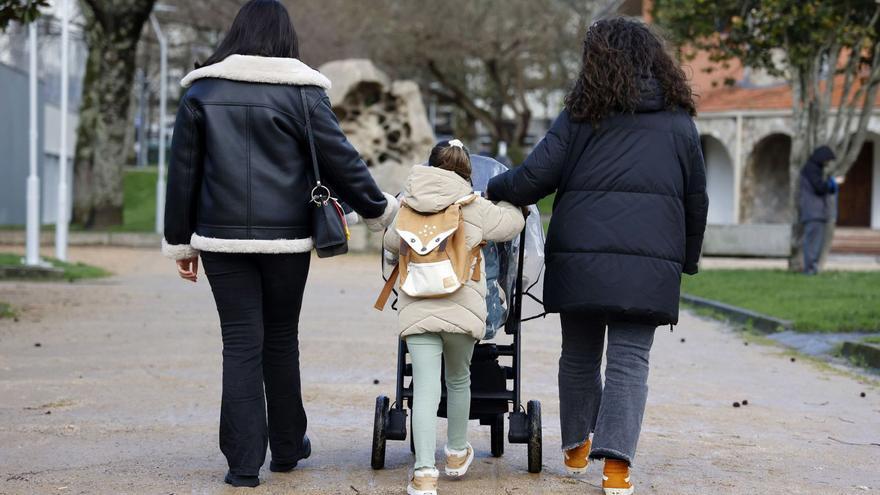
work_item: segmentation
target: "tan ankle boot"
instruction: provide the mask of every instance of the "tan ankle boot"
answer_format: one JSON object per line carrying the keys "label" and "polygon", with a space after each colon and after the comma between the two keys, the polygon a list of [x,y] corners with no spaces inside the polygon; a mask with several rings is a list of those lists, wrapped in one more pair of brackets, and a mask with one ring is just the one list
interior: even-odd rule
{"label": "tan ankle boot", "polygon": [[625,461],[614,459],[606,459],[605,462],[603,476],[603,488],[606,495],[633,495],[634,491],[634,487],[630,481],[629,464]]}
{"label": "tan ankle boot", "polygon": [[571,474],[581,474],[586,472],[589,462],[589,454],[591,447],[591,441],[588,439],[583,445],[564,451],[564,464],[567,471]]}

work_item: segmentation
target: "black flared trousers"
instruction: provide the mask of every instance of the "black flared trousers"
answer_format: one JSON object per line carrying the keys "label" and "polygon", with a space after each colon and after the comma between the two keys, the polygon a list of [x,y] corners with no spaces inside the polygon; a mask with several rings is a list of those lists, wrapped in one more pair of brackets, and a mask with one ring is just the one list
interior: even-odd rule
{"label": "black flared trousers", "polygon": [[296,462],[300,457],[307,421],[302,399],[299,362],[298,323],[310,262],[310,254],[235,254],[202,252],[201,257],[215,300],[221,323],[223,346],[223,371],[219,442],[232,474],[243,476],[257,476],[265,460],[268,442],[274,462],[283,464]]}

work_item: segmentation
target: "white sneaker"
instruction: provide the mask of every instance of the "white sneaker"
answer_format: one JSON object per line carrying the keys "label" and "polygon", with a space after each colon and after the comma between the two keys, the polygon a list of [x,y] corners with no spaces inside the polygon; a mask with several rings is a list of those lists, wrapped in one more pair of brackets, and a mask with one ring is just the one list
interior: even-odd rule
{"label": "white sneaker", "polygon": [[475,455],[472,446],[468,443],[466,443],[466,449],[458,451],[450,450],[447,445],[444,449],[446,456],[446,463],[445,472],[447,476],[454,477],[459,477],[464,476],[474,459]]}
{"label": "white sneaker", "polygon": [[439,478],[439,471],[434,468],[422,468],[414,470],[407,488],[407,495],[437,495],[438,482]]}

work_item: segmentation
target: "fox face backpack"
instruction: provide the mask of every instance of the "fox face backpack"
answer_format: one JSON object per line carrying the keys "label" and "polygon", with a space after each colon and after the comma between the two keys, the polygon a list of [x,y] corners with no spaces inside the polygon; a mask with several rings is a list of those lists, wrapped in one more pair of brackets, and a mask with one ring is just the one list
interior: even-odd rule
{"label": "fox face backpack", "polygon": [[403,202],[397,220],[396,229],[401,238],[399,263],[395,268],[376,304],[377,309],[383,309],[394,284],[399,277],[401,291],[414,298],[430,298],[443,297],[456,291],[469,279],[479,281],[481,277],[480,269],[482,243],[471,249],[467,249],[462,208],[476,199],[474,194],[460,199],[442,211],[427,214],[416,211]]}

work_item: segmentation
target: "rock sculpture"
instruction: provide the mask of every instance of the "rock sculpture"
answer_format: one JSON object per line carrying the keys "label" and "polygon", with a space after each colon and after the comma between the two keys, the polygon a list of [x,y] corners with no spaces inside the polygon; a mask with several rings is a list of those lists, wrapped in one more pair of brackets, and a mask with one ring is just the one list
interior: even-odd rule
{"label": "rock sculpture", "polygon": [[382,189],[391,192],[400,191],[411,166],[426,161],[435,140],[418,85],[412,81],[393,81],[370,61],[365,59],[350,59],[326,63],[318,69],[332,81],[333,87],[327,92],[334,110],[346,135],[364,159]]}

